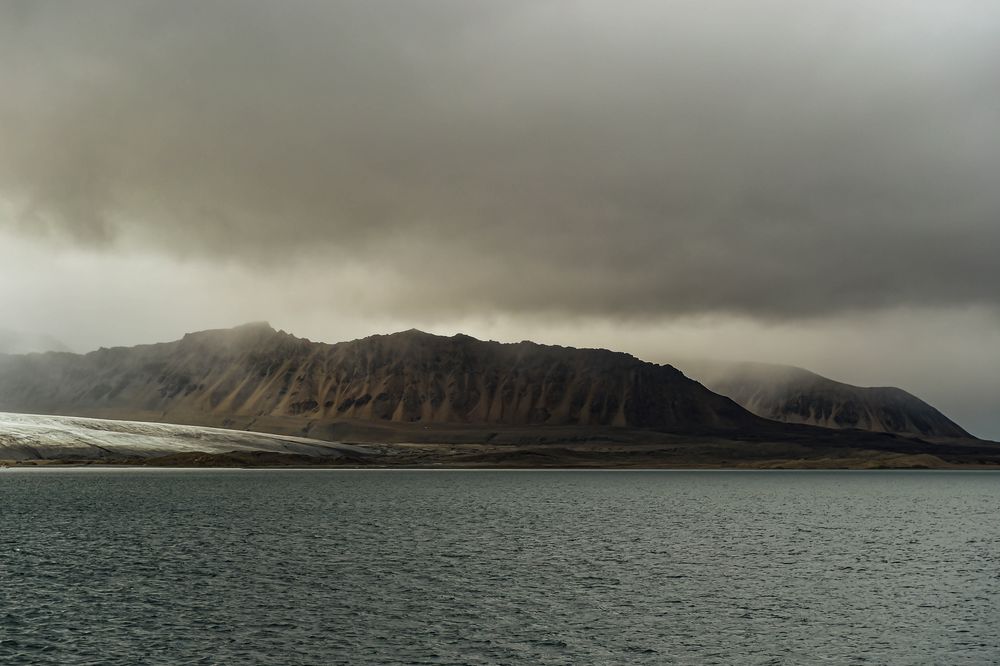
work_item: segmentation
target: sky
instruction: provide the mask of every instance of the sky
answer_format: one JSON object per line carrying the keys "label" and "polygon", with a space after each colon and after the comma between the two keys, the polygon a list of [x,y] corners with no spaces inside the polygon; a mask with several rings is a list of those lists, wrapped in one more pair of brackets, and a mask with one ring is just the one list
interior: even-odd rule
{"label": "sky", "polygon": [[687,0],[328,1],[182,0],[178,2],[10,0],[0,9],[0,328],[54,337],[76,350],[174,339],[189,331],[263,320],[298,335],[328,342],[415,327],[433,332],[617,349],[657,362],[701,357],[790,363],[854,384],[900,386],[931,402],[975,434],[1000,439],[1000,44],[1000,4],[983,0]]}

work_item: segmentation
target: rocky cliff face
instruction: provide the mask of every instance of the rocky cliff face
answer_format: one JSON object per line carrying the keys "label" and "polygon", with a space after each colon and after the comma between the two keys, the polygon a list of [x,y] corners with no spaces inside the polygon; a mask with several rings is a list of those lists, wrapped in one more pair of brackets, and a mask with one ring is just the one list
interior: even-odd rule
{"label": "rocky cliff face", "polygon": [[412,331],[329,345],[297,338],[261,323],[229,329],[198,332],[171,343],[100,350],[84,355],[57,353],[0,357],[0,410],[65,414],[155,414],[169,422],[172,414],[235,415],[294,417],[317,422],[352,419],[433,424],[454,423],[524,425],[596,425],[662,429],[676,432],[752,428],[761,421],[728,399],[711,392],[672,367],[646,363],[624,353],[537,345],[530,342],[507,344],[480,341],[467,336],[443,337]]}
{"label": "rocky cliff face", "polygon": [[698,362],[683,364],[684,370],[713,391],[729,397],[753,413],[768,419],[833,428],[853,428],[871,431],[935,437],[971,438],[971,435],[932,406],[901,389],[892,387],[864,388],[838,382],[800,368],[778,365],[755,363]]}

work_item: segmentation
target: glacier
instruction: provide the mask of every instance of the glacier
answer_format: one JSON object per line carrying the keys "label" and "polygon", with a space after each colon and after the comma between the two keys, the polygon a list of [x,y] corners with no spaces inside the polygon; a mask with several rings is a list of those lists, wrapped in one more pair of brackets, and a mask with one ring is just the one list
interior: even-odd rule
{"label": "glacier", "polygon": [[63,459],[93,460],[136,457],[152,457],[186,452],[225,453],[236,451],[260,451],[336,458],[346,454],[365,455],[376,452],[363,447],[299,437],[208,427],[62,416],[9,413],[0,412],[0,460]]}

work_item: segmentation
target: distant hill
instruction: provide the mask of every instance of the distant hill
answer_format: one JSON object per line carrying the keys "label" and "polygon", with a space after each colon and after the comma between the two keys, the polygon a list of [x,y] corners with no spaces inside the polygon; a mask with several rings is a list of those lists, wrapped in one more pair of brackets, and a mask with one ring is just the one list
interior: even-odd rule
{"label": "distant hill", "polygon": [[54,351],[68,351],[68,347],[60,341],[48,335],[29,333],[8,329],[0,328],[0,354],[21,354]]}
{"label": "distant hill", "polygon": [[863,388],[835,381],[798,367],[759,363],[702,361],[682,364],[683,370],[715,392],[728,396],[751,412],[765,418],[790,423],[806,424],[830,428],[846,428],[929,437],[972,438],[970,434],[935,408],[904,390],[892,387]]}
{"label": "distant hill", "polygon": [[99,350],[85,355],[62,353],[0,357],[0,410],[138,419],[274,430],[275,419],[301,426],[291,431],[305,433],[339,421],[418,424],[490,424],[514,426],[605,426],[654,429],[673,432],[746,431],[768,425],[727,398],[717,395],[670,366],[644,362],[627,354],[595,349],[576,349],[523,342],[512,345],[481,341],[468,336],[441,337],[414,330],[335,344],[314,343],[259,323],[229,329],[198,332],[168,343]]}

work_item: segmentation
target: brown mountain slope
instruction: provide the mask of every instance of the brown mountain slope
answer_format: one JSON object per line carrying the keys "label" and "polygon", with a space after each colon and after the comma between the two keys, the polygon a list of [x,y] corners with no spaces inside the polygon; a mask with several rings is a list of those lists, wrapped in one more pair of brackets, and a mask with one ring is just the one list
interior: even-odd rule
{"label": "brown mountain slope", "polygon": [[225,417],[281,418],[319,425],[344,420],[431,424],[565,425],[647,428],[683,432],[751,429],[763,423],[727,398],[715,394],[671,367],[646,363],[624,353],[538,345],[530,342],[507,344],[480,341],[467,336],[442,337],[411,331],[334,344],[316,343],[277,331],[264,323],[195,333],[174,342],[128,348],[103,349],[84,355],[55,353],[0,357],[0,410],[61,414],[96,415],[208,424],[226,423]]}
{"label": "brown mountain slope", "polygon": [[701,362],[682,363],[684,371],[715,392],[728,396],[748,410],[767,419],[833,428],[853,428],[871,431],[944,438],[973,438],[970,434],[929,404],[896,387],[864,388],[838,382],[797,367],[759,363]]}

